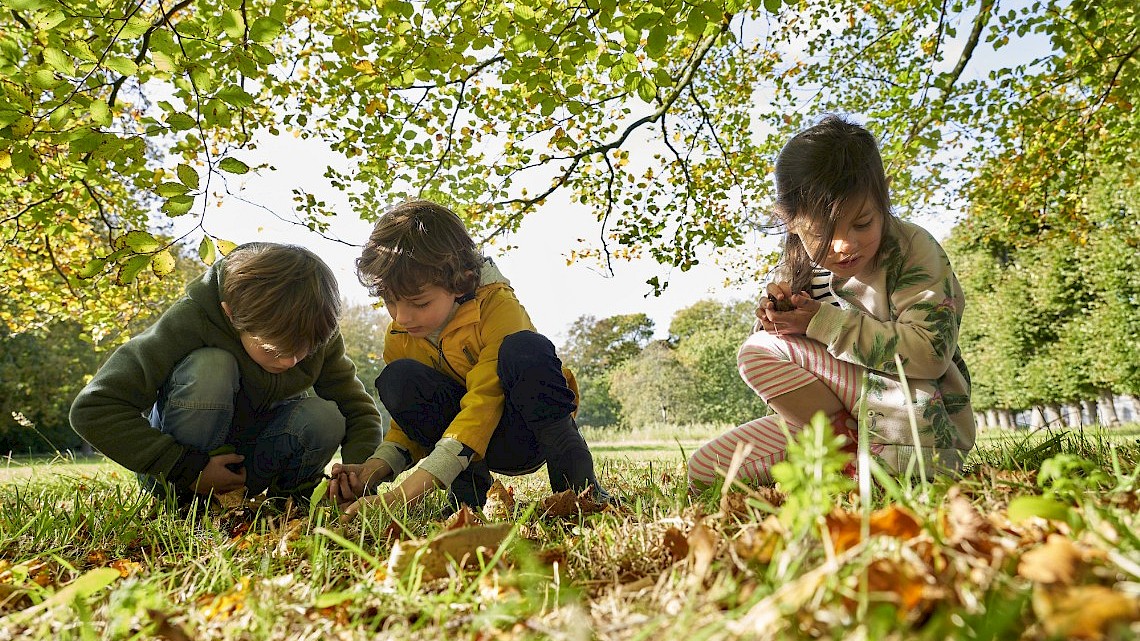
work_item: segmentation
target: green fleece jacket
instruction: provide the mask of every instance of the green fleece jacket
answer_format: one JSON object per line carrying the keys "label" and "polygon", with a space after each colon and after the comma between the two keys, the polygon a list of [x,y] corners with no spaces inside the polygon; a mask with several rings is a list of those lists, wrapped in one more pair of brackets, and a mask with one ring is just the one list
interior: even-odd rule
{"label": "green fleece jacket", "polygon": [[347,357],[339,329],[327,343],[282,374],[272,374],[262,369],[246,353],[235,330],[221,308],[221,283],[226,262],[224,258],[186,287],[186,295],[171,306],[151,327],[116,350],[74,400],[69,416],[73,429],[102,453],[128,469],[164,479],[183,489],[192,486],[210,458],[207,453],[184,446],[151,426],[145,416],[155,403],[160,389],[178,362],[195,349],[210,347],[225,349],[237,359],[241,381],[235,411],[240,415],[262,413],[280,401],[298,395],[312,387],[319,397],[335,402],[347,421],[341,456],[346,463],[362,463],[382,440],[382,421],[375,402],[356,377],[355,364]]}

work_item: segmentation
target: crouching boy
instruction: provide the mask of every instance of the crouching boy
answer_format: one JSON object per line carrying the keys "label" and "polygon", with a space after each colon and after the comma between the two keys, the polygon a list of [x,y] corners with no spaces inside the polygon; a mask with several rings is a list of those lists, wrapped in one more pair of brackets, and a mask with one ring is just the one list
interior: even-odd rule
{"label": "crouching boy", "polygon": [[[592,489],[600,500],[609,499],[595,477],[593,458],[572,417],[577,407],[577,386],[572,374],[561,365],[551,341],[537,333],[509,283],[490,260],[481,256],[459,217],[446,207],[423,200],[392,207],[377,221],[357,263],[358,277],[371,293],[383,300],[392,319],[383,349],[386,366],[376,382],[380,399],[393,418],[385,440],[363,465],[334,465],[329,495],[354,514],[366,503],[383,502],[391,508],[418,501],[430,488],[448,488],[451,505],[483,506],[495,472],[516,476],[533,472],[546,464],[552,491]],[[416,469],[400,484],[383,495],[363,496],[418,462]]]}
{"label": "crouching boy", "polygon": [[358,379],[337,327],[341,297],[329,266],[309,250],[291,245],[255,243],[239,246],[186,288],[186,295],[167,309],[151,327],[116,350],[72,403],[70,418],[74,430],[105,455],[138,474],[145,489],[161,496],[172,490],[182,501],[196,494],[225,493],[245,488],[251,497],[267,490],[271,495],[308,497],[339,446],[346,462],[358,463],[366,459],[381,440],[381,418],[375,403]]}

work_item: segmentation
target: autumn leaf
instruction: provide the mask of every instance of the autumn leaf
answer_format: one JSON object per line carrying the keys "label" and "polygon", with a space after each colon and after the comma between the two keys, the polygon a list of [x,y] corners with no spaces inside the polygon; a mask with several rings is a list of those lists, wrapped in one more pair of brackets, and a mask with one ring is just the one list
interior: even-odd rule
{"label": "autumn leaf", "polygon": [[[871,513],[868,532],[872,536],[880,535],[893,537],[902,540],[908,540],[915,537],[923,530],[916,516],[908,510],[895,505]],[[837,554],[845,551],[861,541],[862,516],[858,513],[835,510],[826,516],[827,530]]]}
{"label": "autumn leaf", "polygon": [[388,577],[401,577],[410,567],[421,567],[423,579],[428,580],[445,577],[453,566],[468,567],[475,564],[480,557],[489,558],[495,553],[512,528],[512,524],[502,523],[485,526],[466,527],[443,532],[429,539],[396,542],[388,559]]}
{"label": "autumn leaf", "polygon": [[539,509],[544,517],[548,516],[563,517],[592,514],[605,510],[609,505],[592,500],[592,489],[588,488],[577,494],[572,490],[568,490],[546,497],[540,502]]}
{"label": "autumn leaf", "polygon": [[675,527],[671,527],[663,534],[663,539],[662,546],[667,552],[672,561],[674,562],[687,558],[689,551],[689,545],[687,539],[683,533]]}
{"label": "autumn leaf", "polygon": [[702,523],[698,522],[692,529],[687,537],[688,549],[688,559],[691,567],[689,579],[690,585],[698,585],[702,584],[709,571],[716,554],[719,540],[718,535]]}
{"label": "autumn leaf", "polygon": [[1067,538],[1058,534],[1051,534],[1044,545],[1029,551],[1023,555],[1018,566],[1018,574],[1037,583],[1070,585],[1074,583],[1081,569],[1081,556],[1075,545]]}
{"label": "autumn leaf", "polygon": [[466,505],[462,505],[445,523],[444,530],[447,531],[476,526],[483,524],[471,509]]}
{"label": "autumn leaf", "polygon": [[1094,585],[1052,587],[1039,584],[1034,590],[1032,604],[1034,612],[1041,622],[1047,634],[1053,638],[1080,639],[1100,639],[1115,625],[1140,620],[1140,600],[1104,586]]}
{"label": "autumn leaf", "polygon": [[514,513],[516,504],[514,499],[512,490],[503,485],[501,481],[496,479],[492,484],[487,493],[487,498],[483,510],[484,515],[489,519],[494,520],[504,520],[512,517]]}
{"label": "autumn leaf", "polygon": [[202,607],[203,616],[207,619],[212,620],[217,619],[226,620],[242,609],[248,596],[251,576],[243,576],[232,589],[219,595],[206,595],[199,599],[199,603]]}

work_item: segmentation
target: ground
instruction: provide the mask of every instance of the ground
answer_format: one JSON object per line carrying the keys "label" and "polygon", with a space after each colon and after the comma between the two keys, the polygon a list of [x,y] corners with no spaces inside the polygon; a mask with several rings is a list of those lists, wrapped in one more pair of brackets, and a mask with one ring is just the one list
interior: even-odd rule
{"label": "ground", "polygon": [[864,489],[828,471],[843,463],[836,451],[798,453],[784,470],[780,488],[716,488],[691,496],[684,472],[684,457],[702,440],[699,431],[679,428],[651,434],[588,432],[604,484],[623,499],[619,506],[601,507],[578,497],[550,497],[543,474],[503,479],[506,489],[480,514],[464,513],[445,521],[441,495],[402,515],[374,514],[343,524],[332,506],[232,506],[190,511],[165,507],[139,494],[132,474],[103,460],[7,461],[0,478],[0,639],[439,639],[554,639],[1049,638],[1132,639],[1140,632],[1140,544],[1138,520],[1140,447],[1135,426],[1124,430],[990,435],[983,439],[964,478],[898,484],[886,476]]}

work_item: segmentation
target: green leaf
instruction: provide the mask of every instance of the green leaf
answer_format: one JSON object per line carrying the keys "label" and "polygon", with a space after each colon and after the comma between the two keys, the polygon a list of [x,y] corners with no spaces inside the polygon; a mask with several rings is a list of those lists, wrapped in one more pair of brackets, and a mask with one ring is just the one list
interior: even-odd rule
{"label": "green leaf", "polygon": [[334,591],[321,593],[317,596],[313,603],[313,607],[317,609],[322,609],[336,606],[353,598],[352,592]]}
{"label": "green leaf", "polygon": [[180,182],[163,182],[155,190],[158,195],[167,198],[185,194],[189,189],[187,186]]}
{"label": "green leaf", "polygon": [[225,102],[236,107],[246,107],[252,105],[254,101],[254,97],[237,85],[229,85],[218,91],[217,96]]}
{"label": "green leaf", "polygon": [[74,69],[71,59],[64,52],[59,49],[48,47],[43,50],[44,62],[59,71],[68,74],[72,73]]}
{"label": "green leaf", "polygon": [[180,195],[169,199],[162,205],[162,210],[170,216],[175,217],[183,215],[190,211],[194,204],[195,198],[189,195]]}
{"label": "green leaf", "polygon": [[230,38],[235,40],[240,39],[243,35],[245,30],[245,26],[243,18],[240,12],[232,10],[224,12],[221,22],[223,29]]}
{"label": "green leaf", "polygon": [[308,511],[308,517],[310,522],[312,522],[317,509],[325,499],[328,492],[329,482],[329,478],[322,478],[316,485],[312,491],[310,497],[310,503]]}
{"label": "green leaf", "polygon": [[646,52],[651,58],[658,58],[664,51],[668,42],[668,34],[664,25],[659,24],[651,28],[647,37]]}
{"label": "green leaf", "polygon": [[42,602],[26,609],[17,612],[11,616],[11,622],[24,621],[40,612],[59,606],[69,605],[79,600],[83,600],[109,586],[121,577],[120,573],[117,569],[109,567],[100,567],[88,571],[60,589]]}
{"label": "green leaf", "polygon": [[271,42],[283,33],[284,29],[282,22],[268,17],[262,17],[255,20],[250,28],[249,37],[255,42],[263,44]]}
{"label": "green leaf", "polygon": [[199,189],[199,176],[197,171],[186,163],[180,163],[176,168],[176,173],[179,180],[191,190]]}
{"label": "green leaf", "polygon": [[136,74],[138,70],[137,64],[132,60],[123,56],[108,56],[104,61],[104,66],[125,76],[130,76]]}
{"label": "green leaf", "polygon": [[171,113],[167,118],[167,122],[170,127],[177,131],[188,130],[197,127],[197,121],[192,117],[187,114],[180,112]]}
{"label": "green leaf", "polygon": [[1018,523],[1034,516],[1050,520],[1069,522],[1071,515],[1070,507],[1057,501],[1041,496],[1019,496],[1010,501],[1008,509],[1008,517],[1011,522]]}
{"label": "green leaf", "polygon": [[121,266],[115,278],[115,282],[120,285],[125,285],[133,282],[139,273],[150,264],[153,256],[148,254],[130,256]]}
{"label": "green leaf", "polygon": [[652,103],[656,97],[656,87],[651,78],[647,77],[642,77],[637,85],[637,93],[641,99],[648,103]]}
{"label": "green leaf", "polygon": [[159,240],[155,239],[151,233],[141,230],[132,230],[122,237],[123,244],[134,252],[140,254],[153,252],[160,248],[162,244]]}
{"label": "green leaf", "polygon": [[176,70],[176,63],[174,57],[164,52],[158,51],[151,51],[150,53],[152,61],[156,69],[162,72],[170,73]]}
{"label": "green leaf", "polygon": [[85,266],[76,272],[76,274],[79,278],[86,279],[93,278],[104,270],[108,259],[102,258],[94,258],[89,260],[88,260]]}
{"label": "green leaf", "polygon": [[226,157],[219,164],[219,169],[232,174],[244,174],[248,172],[250,168],[247,164],[233,157]]}
{"label": "green leaf", "polygon": [[97,125],[105,127],[109,126],[112,122],[111,112],[106,103],[100,100],[91,101],[90,110],[90,114],[92,119]]}
{"label": "green leaf", "polygon": [[3,4],[16,11],[32,11],[51,7],[52,3],[45,0],[3,0]]}
{"label": "green leaf", "polygon": [[777,13],[781,5],[781,0],[764,0],[764,6],[766,10],[770,13]]}
{"label": "green leaf", "polygon": [[198,253],[201,260],[208,265],[212,265],[216,259],[216,250],[213,240],[208,236],[203,236],[198,248]]}
{"label": "green leaf", "polygon": [[56,108],[51,114],[48,121],[50,127],[57,131],[63,130],[70,120],[71,110],[69,105],[63,104]]}
{"label": "green leaf", "polygon": [[155,275],[160,277],[168,275],[174,271],[175,265],[175,259],[169,250],[163,250],[154,255],[151,265],[151,269]]}
{"label": "green leaf", "polygon": [[29,80],[33,87],[40,90],[49,90],[61,83],[56,79],[54,72],[48,69],[39,69],[31,73]]}

